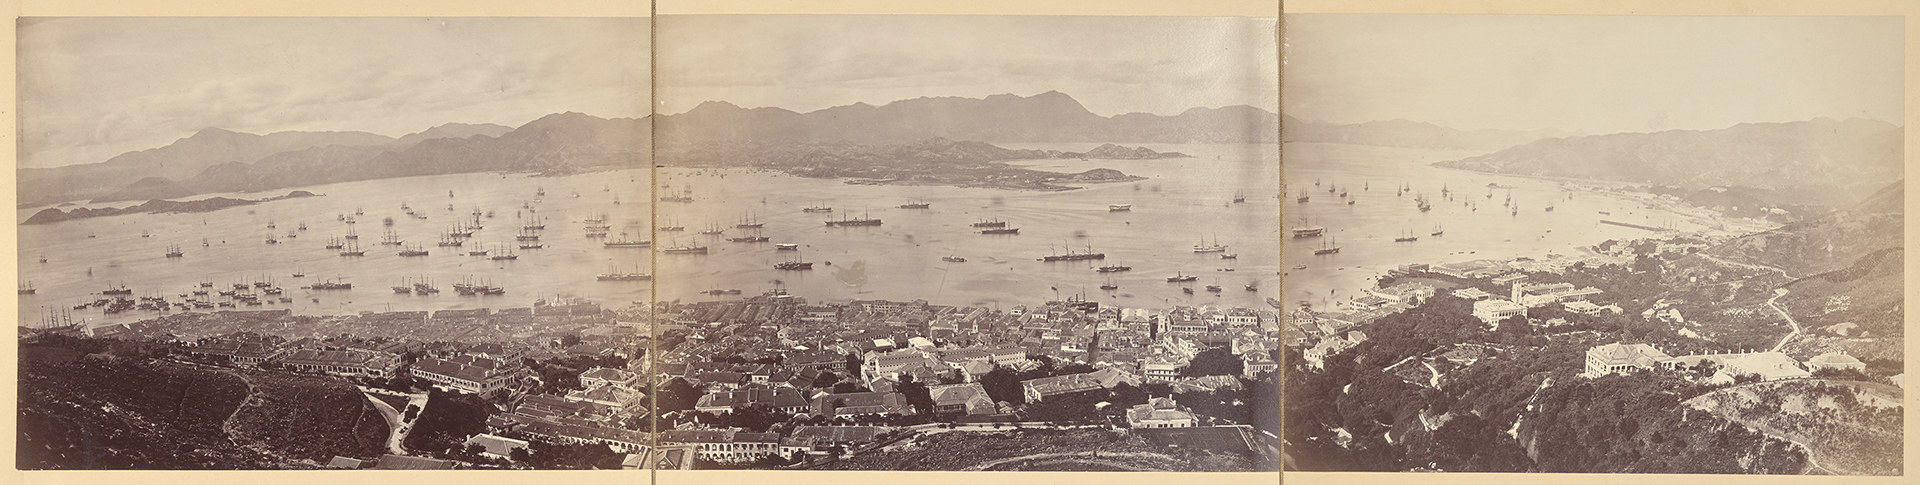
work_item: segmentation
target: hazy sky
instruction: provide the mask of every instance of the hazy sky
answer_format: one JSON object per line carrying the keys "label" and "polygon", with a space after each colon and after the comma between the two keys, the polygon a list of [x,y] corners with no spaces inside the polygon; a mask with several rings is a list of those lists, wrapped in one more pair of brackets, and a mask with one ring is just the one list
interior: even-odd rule
{"label": "hazy sky", "polygon": [[46,166],[99,162],[126,151],[159,147],[210,126],[259,135],[276,131],[359,130],[395,137],[451,122],[520,125],[547,114],[574,111],[602,117],[629,117],[646,115],[649,42],[647,19],[347,18],[43,18],[22,20],[18,34],[22,166]]}
{"label": "hazy sky", "polygon": [[802,112],[858,102],[874,104],[925,96],[981,97],[1003,93],[1027,96],[1053,90],[1071,95],[1096,114],[1111,116],[1135,111],[1169,115],[1195,107],[1249,105],[1278,110],[1278,72],[1275,19],[1138,17],[982,16],[668,16],[658,17],[658,113],[682,113],[703,101],[721,100],[748,107],[773,106]]}
{"label": "hazy sky", "polygon": [[1465,129],[1559,129],[1601,133],[1720,128],[1743,122],[1797,121],[1818,117],[1874,119],[1899,124],[1903,118],[1902,25],[1898,17],[1686,17],[1289,14],[1286,19],[1286,113],[1297,118],[1345,123],[1403,118]]}

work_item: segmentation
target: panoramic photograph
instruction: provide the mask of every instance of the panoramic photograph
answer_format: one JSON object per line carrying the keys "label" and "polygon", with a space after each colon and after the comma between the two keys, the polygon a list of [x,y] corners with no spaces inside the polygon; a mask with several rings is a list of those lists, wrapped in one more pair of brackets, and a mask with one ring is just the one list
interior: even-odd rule
{"label": "panoramic photograph", "polygon": [[19,343],[16,460],[19,469],[639,469],[652,438],[637,375],[645,371],[650,293],[649,20],[644,18],[154,18],[24,18],[18,22],[19,142],[17,177]]}
{"label": "panoramic photograph", "polygon": [[1288,14],[1286,24],[1283,124],[1284,286],[1277,291],[1284,317],[1284,469],[1291,471],[1903,475],[1904,34],[1901,17],[1762,17]]}
{"label": "panoramic photograph", "polygon": [[694,469],[1161,471],[1278,471],[1280,227],[1277,19],[1266,18],[1072,17],[1025,16],[667,15],[657,17],[655,153],[655,367],[648,375],[658,451],[647,467]]}

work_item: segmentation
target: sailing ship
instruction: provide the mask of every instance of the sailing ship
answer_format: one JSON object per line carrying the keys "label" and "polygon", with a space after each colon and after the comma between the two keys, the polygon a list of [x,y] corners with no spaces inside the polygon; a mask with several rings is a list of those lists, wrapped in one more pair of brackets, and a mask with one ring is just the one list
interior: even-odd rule
{"label": "sailing ship", "polygon": [[401,245],[404,243],[395,232],[389,230],[384,234],[380,244],[385,245]]}
{"label": "sailing ship", "polygon": [[365,250],[361,249],[357,243],[357,241],[349,240],[342,248],[338,255],[345,257],[351,256],[356,257],[365,255]]}
{"label": "sailing ship", "polygon": [[868,215],[863,214],[862,218],[850,219],[846,219],[843,214],[843,219],[839,221],[825,221],[825,224],[830,227],[867,226],[879,226],[883,224],[881,219],[872,218]]}
{"label": "sailing ship", "polygon": [[1418,240],[1418,236],[1409,232],[1402,228],[1400,235],[1393,240],[1396,242],[1413,242]]}
{"label": "sailing ship", "polygon": [[1323,241],[1322,246],[1314,250],[1314,255],[1322,255],[1335,254],[1339,252],[1341,248],[1337,246],[1337,242],[1333,241],[1333,237]]}
{"label": "sailing ship", "polygon": [[331,250],[343,249],[345,245],[340,238],[334,236],[323,248]]}
{"label": "sailing ship", "polygon": [[736,224],[735,228],[746,229],[758,229],[764,227],[764,224],[758,221],[756,216],[750,216],[742,217],[742,222]]}
{"label": "sailing ship", "polygon": [[315,283],[306,288],[313,290],[349,290],[353,287],[351,283],[345,283],[334,280],[329,280],[330,281]]}
{"label": "sailing ship", "polygon": [[619,239],[603,241],[603,247],[608,248],[637,248],[650,247],[652,242],[645,240],[635,240],[630,238],[627,232],[622,232]]}
{"label": "sailing ship", "polygon": [[1214,244],[1210,245],[1205,244],[1204,238],[1202,239],[1201,244],[1196,244],[1193,248],[1194,253],[1224,252],[1228,246],[1219,244],[1216,237]]}
{"label": "sailing ship", "polygon": [[805,270],[811,270],[814,263],[803,261],[797,253],[793,259],[775,264],[774,268],[778,270],[792,271]]}
{"label": "sailing ship", "polygon": [[677,246],[663,248],[661,252],[668,254],[707,254],[708,248],[705,246],[685,246],[675,245]]}
{"label": "sailing ship", "polygon": [[609,272],[598,275],[596,279],[599,281],[644,281],[652,279],[650,275],[637,272],[628,272],[624,273],[616,271],[614,268],[610,268]]}
{"label": "sailing ship", "polygon": [[1326,227],[1318,225],[1311,225],[1302,219],[1301,224],[1291,228],[1293,238],[1303,238],[1318,237],[1324,235]]}
{"label": "sailing ship", "polygon": [[179,258],[184,256],[183,252],[178,245],[169,245],[164,257],[169,258]]}
{"label": "sailing ship", "polygon": [[508,260],[517,260],[518,255],[512,252],[512,249],[503,243],[501,245],[501,253],[490,256],[491,260],[499,261]]}
{"label": "sailing ship", "polygon": [[1106,254],[1092,251],[1089,244],[1088,251],[1076,253],[1068,246],[1066,254],[1054,254],[1041,257],[1036,260],[1046,262],[1071,261],[1092,260],[1104,260]]}
{"label": "sailing ship", "polygon": [[399,251],[398,255],[402,257],[415,257],[428,256],[430,252],[418,246],[407,248]]}
{"label": "sailing ship", "polygon": [[1441,225],[1435,224],[1433,231],[1429,235],[1437,237],[1444,235],[1444,230]]}

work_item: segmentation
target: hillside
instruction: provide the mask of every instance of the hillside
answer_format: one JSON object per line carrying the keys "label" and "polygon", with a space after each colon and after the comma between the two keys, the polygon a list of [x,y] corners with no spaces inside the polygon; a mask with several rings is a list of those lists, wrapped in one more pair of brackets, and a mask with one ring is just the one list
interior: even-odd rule
{"label": "hillside", "polygon": [[19,170],[20,207],[89,199],[99,202],[177,198],[203,193],[256,191],[325,183],[408,176],[489,171],[527,171],[547,173],[568,173],[586,168],[644,163],[649,148],[647,119],[604,119],[577,113],[552,114],[514,129],[498,125],[449,123],[396,139],[360,132],[280,132],[262,136],[211,128],[163,147],[124,154],[102,163]]}
{"label": "hillside", "polygon": [[1855,196],[1872,192],[1891,180],[1901,178],[1902,128],[1882,122],[1855,119],[1842,121],[1822,118],[1809,121],[1782,123],[1750,123],[1709,131],[1680,130],[1544,139],[1481,156],[1435,163],[1439,166],[1497,173],[1591,179],[1678,186],[1689,190],[1723,185],[1775,190],[1784,198],[1778,204],[1815,204],[1841,208],[1859,201]]}
{"label": "hillside", "polygon": [[59,201],[90,199],[120,190],[133,194],[116,200],[137,200],[191,195],[166,187],[164,181],[192,177],[211,167],[231,163],[248,163],[276,153],[330,146],[357,147],[375,146],[394,142],[392,138],[363,132],[279,132],[263,135],[241,133],[215,128],[209,128],[165,146],[121,154],[103,162],[47,168],[22,168],[17,171],[20,205],[34,205]]}
{"label": "hillside", "polygon": [[1190,158],[1187,154],[1107,144],[1085,152],[1004,148],[983,142],[931,138],[910,143],[877,145],[847,143],[707,142],[696,145],[662,146],[657,163],[673,166],[741,166],[778,170],[805,177],[866,179],[855,183],[878,184],[945,185],[1037,190],[1067,190],[1075,188],[1053,182],[1111,182],[1141,180],[1112,169],[1094,168],[1074,175],[1012,167],[1002,162],[1016,160],[1053,159],[1114,159],[1139,160]]}
{"label": "hillside", "polygon": [[1194,108],[1173,116],[1133,113],[1109,117],[1093,114],[1068,94],[1051,91],[1026,97],[1000,93],[980,99],[953,97],[926,97],[895,101],[881,106],[859,103],[802,113],[778,108],[745,108],[721,101],[707,101],[682,114],[660,116],[657,135],[664,150],[684,151],[686,147],[718,142],[796,142],[873,144],[880,145],[909,143],[930,138],[1008,142],[1216,143],[1275,143],[1279,123],[1277,114],[1253,107]]}
{"label": "hillside", "polygon": [[1794,278],[1810,276],[1852,267],[1861,258],[1880,250],[1902,247],[1904,232],[1904,181],[1897,181],[1890,185],[1877,186],[1866,198],[1849,207],[1771,230],[1734,239],[1705,250],[1706,254],[1733,261],[1782,267]]}
{"label": "hillside", "polygon": [[1411,148],[1497,150],[1548,138],[1568,136],[1568,133],[1552,130],[1519,131],[1497,130],[1460,130],[1427,123],[1404,120],[1376,121],[1352,124],[1338,124],[1304,120],[1288,116],[1284,118],[1282,139],[1287,142],[1332,143]]}
{"label": "hillside", "polygon": [[237,161],[211,165],[187,178],[175,179],[151,177],[97,194],[95,201],[142,200],[218,192],[249,192],[308,185],[411,176],[498,171],[512,171],[560,174],[601,167],[640,166],[648,158],[647,119],[618,118],[604,119],[578,113],[562,113],[547,116],[504,132],[498,125],[444,125],[385,144],[316,146],[270,154],[251,161]]}
{"label": "hillside", "polygon": [[286,374],[219,369],[103,352],[102,341],[84,339],[73,342],[23,344],[19,375],[19,431],[16,442],[17,466],[22,469],[279,469],[304,467],[298,460],[324,460],[334,455],[368,458],[380,456],[387,429],[384,420],[371,410],[357,389],[337,380]]}

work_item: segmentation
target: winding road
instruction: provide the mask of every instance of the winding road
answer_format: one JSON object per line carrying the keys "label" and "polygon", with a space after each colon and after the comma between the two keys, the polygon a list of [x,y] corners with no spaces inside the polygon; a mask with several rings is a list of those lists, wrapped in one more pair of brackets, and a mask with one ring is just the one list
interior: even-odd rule
{"label": "winding road", "polygon": [[1777,352],[1781,350],[1788,341],[1802,333],[1802,329],[1792,317],[1782,307],[1777,304],[1778,299],[1788,294],[1790,291],[1783,288],[1776,288],[1774,291],[1775,295],[1768,300],[1768,305],[1774,309],[1789,322],[1792,327],[1792,332],[1782,338],[1770,351]]}

